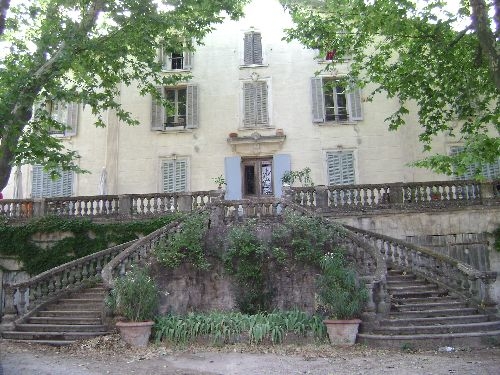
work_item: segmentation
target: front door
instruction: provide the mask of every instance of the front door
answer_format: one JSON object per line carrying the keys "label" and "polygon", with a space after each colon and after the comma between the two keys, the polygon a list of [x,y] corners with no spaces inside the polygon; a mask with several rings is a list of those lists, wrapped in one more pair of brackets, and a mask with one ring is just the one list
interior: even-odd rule
{"label": "front door", "polygon": [[247,159],[242,159],[242,174],[243,182],[242,180],[243,195],[244,197],[257,196],[273,196],[273,183],[272,179],[273,171],[272,172],[273,167],[272,158],[249,158]]}

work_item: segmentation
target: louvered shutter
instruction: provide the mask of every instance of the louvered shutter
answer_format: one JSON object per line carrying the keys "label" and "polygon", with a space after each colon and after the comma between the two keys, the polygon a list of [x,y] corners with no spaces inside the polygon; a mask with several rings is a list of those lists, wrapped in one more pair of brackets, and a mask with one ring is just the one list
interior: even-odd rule
{"label": "louvered shutter", "polygon": [[243,90],[244,112],[244,118],[243,120],[244,126],[255,126],[256,111],[255,104],[256,98],[255,85],[250,82],[245,82],[243,85]]}
{"label": "louvered shutter", "polygon": [[262,49],[261,34],[255,32],[245,33],[244,42],[244,65],[262,64],[263,60],[262,55]]}
{"label": "louvered shutter", "polygon": [[257,64],[261,65],[263,61],[262,54],[262,49],[261,34],[259,33],[253,33],[253,64]]}
{"label": "louvered shutter", "polygon": [[62,171],[61,183],[62,187],[61,188],[61,195],[59,196],[72,196],[73,190],[73,172],[71,171],[64,171],[63,173]]}
{"label": "louvered shutter", "polygon": [[313,122],[318,123],[325,121],[325,111],[324,100],[323,85],[323,81],[321,77],[312,77],[311,80],[312,105],[312,114]]}
{"label": "louvered shutter", "polygon": [[32,169],[32,183],[31,194],[32,198],[41,198],[43,193],[43,171],[41,166],[37,165],[35,165]]}
{"label": "louvered shutter", "polygon": [[329,185],[336,185],[353,184],[355,179],[354,162],[354,157],[352,152],[332,152],[327,154],[328,182]]}
{"label": "louvered shutter", "polygon": [[193,55],[191,51],[185,51],[184,53],[183,64],[183,68],[186,70],[190,70],[192,69],[193,59]]}
{"label": "louvered shutter", "polygon": [[246,33],[244,37],[244,65],[251,65],[253,62],[253,37],[252,33]]}
{"label": "louvered shutter", "polygon": [[350,87],[350,91],[347,96],[347,100],[349,101],[349,116],[350,120],[355,121],[359,121],[363,120],[363,115],[361,101],[361,92],[359,87]]}
{"label": "louvered shutter", "polygon": [[487,164],[483,169],[483,174],[486,179],[496,179],[500,177],[500,159],[495,163]]}
{"label": "louvered shutter", "polygon": [[187,86],[186,121],[186,127],[189,129],[198,128],[199,124],[198,115],[198,89],[197,85],[189,85]]}
{"label": "louvered shutter", "polygon": [[[164,130],[165,116],[165,109],[162,104],[156,100],[152,96],[151,119],[151,130]],[[156,88],[162,97],[164,96],[164,90],[161,86]]]}
{"label": "louvered shutter", "polygon": [[176,160],[175,165],[175,192],[182,192],[187,191],[187,161],[185,160]]}
{"label": "louvered shutter", "polygon": [[[454,178],[458,180],[464,180],[473,179],[475,174],[476,170],[475,166],[471,165],[469,165],[466,172],[465,173],[461,175],[456,174],[455,173]],[[463,151],[463,147],[458,146],[456,147],[451,147],[450,152],[451,156],[453,156]]]}
{"label": "louvered shutter", "polygon": [[167,193],[176,191],[175,190],[175,174],[174,161],[172,160],[165,160],[163,163],[162,167],[163,177],[163,192],[167,192]]}
{"label": "louvered shutter", "polygon": [[342,153],[342,159],[341,174],[342,172],[341,184],[354,184],[355,180],[354,167],[354,158],[353,153],[349,152],[350,153]]}
{"label": "louvered shutter", "polygon": [[66,105],[66,124],[65,135],[68,136],[76,136],[77,133],[78,117],[79,106],[78,103],[70,103]]}
{"label": "louvered shutter", "polygon": [[266,125],[269,123],[268,118],[268,91],[267,82],[262,81],[260,82],[255,82],[255,121],[257,125]]}

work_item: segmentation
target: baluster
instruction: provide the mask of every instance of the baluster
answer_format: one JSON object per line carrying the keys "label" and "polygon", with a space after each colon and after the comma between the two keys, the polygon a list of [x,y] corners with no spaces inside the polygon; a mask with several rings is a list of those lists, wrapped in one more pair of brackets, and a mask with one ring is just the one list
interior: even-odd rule
{"label": "baluster", "polygon": [[23,286],[18,289],[19,292],[18,297],[19,298],[18,303],[18,315],[23,315],[26,313],[26,309],[27,305],[29,306],[26,296],[27,287],[25,287]]}
{"label": "baluster", "polygon": [[2,318],[2,324],[13,322],[16,318],[17,313],[15,303],[15,297],[17,289],[5,284],[4,289],[4,314]]}
{"label": "baluster", "polygon": [[368,293],[368,298],[365,307],[365,311],[372,313],[376,312],[377,308],[375,304],[374,297],[374,283],[372,282],[366,282],[365,285],[367,289]]}
{"label": "baluster", "polygon": [[407,260],[407,253],[408,249],[406,247],[402,246],[398,246],[399,261],[401,265],[403,268],[407,268],[408,265]]}

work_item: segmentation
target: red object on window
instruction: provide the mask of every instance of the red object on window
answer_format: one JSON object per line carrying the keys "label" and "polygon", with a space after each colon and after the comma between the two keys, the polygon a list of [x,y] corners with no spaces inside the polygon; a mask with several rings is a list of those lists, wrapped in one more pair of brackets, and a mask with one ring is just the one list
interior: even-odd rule
{"label": "red object on window", "polygon": [[326,60],[333,60],[334,56],[335,56],[336,50],[331,50],[333,51],[328,51],[326,54]]}

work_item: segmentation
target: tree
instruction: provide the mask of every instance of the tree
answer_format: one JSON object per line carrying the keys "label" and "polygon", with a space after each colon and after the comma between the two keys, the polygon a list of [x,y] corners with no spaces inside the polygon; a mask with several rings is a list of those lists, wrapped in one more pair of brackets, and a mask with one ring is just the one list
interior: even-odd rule
{"label": "tree", "polygon": [[59,139],[51,136],[51,129],[65,127],[52,118],[46,102],[79,103],[91,109],[96,118],[96,126],[105,126],[104,116],[107,110],[115,110],[121,122],[133,125],[138,122],[117,103],[118,84],[130,85],[137,82],[141,95],[151,94],[161,101],[156,86],[172,84],[180,80],[180,76],[166,76],[161,73],[161,65],[157,60],[157,53],[160,47],[173,51],[192,49],[212,28],[212,24],[221,22],[228,16],[234,19],[241,16],[244,0],[54,0],[20,1],[0,0],[0,111],[0,191],[6,186],[13,165],[30,163],[44,165],[47,170],[79,170],[75,162],[76,153],[65,148]]}
{"label": "tree", "polygon": [[[375,85],[375,89],[370,93],[369,100],[377,93],[384,93],[390,98],[398,98],[399,108],[386,119],[390,130],[395,130],[404,125],[410,103],[416,103],[421,130],[419,137],[428,156],[413,165],[429,168],[439,173],[462,174],[471,166],[475,166],[479,177],[482,165],[497,162],[500,155],[500,57],[500,2],[496,0],[460,0],[457,15],[446,10],[446,0],[281,0],[292,15],[295,26],[287,31],[288,40],[297,39],[305,45],[318,51],[323,57],[329,51],[335,51],[334,61],[326,69],[334,67],[336,62],[349,55],[351,63],[348,80],[355,81],[358,85],[365,86],[370,83]],[[431,154],[431,143],[435,136],[444,133],[456,137],[457,141],[463,142],[463,150],[453,155]]]}

